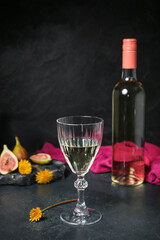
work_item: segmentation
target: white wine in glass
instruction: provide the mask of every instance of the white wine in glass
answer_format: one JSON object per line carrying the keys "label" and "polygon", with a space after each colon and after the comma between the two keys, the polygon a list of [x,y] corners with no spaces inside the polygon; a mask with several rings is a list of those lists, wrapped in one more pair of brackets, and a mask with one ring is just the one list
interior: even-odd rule
{"label": "white wine in glass", "polygon": [[103,127],[104,123],[103,119],[97,117],[83,116],[71,116],[69,117],[65,117],[57,119],[57,124],[58,138],[60,145],[61,149],[68,164],[73,173],[77,174],[77,179],[74,184],[77,189],[78,194],[78,198],[76,206],[74,210],[61,214],[61,218],[64,222],[75,225],[89,225],[97,222],[101,219],[102,215],[98,212],[92,209],[87,209],[84,199],[84,191],[86,187],[87,189],[88,184],[84,177],[89,170],[97,154],[101,144],[103,133]]}

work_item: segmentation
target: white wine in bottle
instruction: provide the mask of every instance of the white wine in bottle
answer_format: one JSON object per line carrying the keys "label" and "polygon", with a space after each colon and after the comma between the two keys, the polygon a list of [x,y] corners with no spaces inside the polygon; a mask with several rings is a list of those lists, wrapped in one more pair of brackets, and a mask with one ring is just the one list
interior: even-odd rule
{"label": "white wine in bottle", "polygon": [[113,151],[112,158],[112,181],[119,184],[124,185],[138,185],[144,182],[144,136],[145,114],[145,92],[143,86],[141,82],[137,81],[136,73],[137,63],[137,39],[123,39],[122,64],[122,75],[121,79],[115,86],[113,90],[112,97],[112,147]]}

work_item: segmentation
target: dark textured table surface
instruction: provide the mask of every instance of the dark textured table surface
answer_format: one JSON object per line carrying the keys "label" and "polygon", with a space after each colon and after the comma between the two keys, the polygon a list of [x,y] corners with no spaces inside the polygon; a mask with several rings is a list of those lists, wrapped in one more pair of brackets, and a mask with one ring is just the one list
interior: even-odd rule
{"label": "dark textured table surface", "polygon": [[104,174],[94,174],[89,172],[86,177],[89,184],[85,194],[87,206],[99,210],[103,215],[103,219],[98,223],[90,226],[84,227],[71,226],[64,223],[60,220],[59,216],[65,209],[74,207],[75,203],[60,206],[51,209],[45,212],[45,219],[38,222],[29,223],[29,212],[31,208],[39,206],[42,209],[57,202],[68,199],[77,198],[76,189],[72,186],[75,179],[74,174],[70,174],[64,179],[45,185],[40,185],[36,184],[29,186],[0,186],[0,239],[9,240],[29,239],[48,240],[52,239],[57,240],[65,239],[66,240],[96,240],[128,239],[145,240],[152,239],[156,240],[160,239],[160,186],[157,186],[145,183],[142,185],[135,187],[125,187],[112,184],[110,178],[111,177],[110,173]]}

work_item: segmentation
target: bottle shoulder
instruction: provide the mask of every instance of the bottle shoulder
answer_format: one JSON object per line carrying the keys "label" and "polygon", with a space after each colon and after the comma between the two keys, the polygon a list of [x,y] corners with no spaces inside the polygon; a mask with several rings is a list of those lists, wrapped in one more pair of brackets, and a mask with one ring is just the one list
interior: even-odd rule
{"label": "bottle shoulder", "polygon": [[139,81],[135,80],[127,80],[129,81],[124,80],[120,80],[115,86],[113,90],[113,91],[127,89],[127,90],[131,89],[131,88],[136,90],[139,91],[145,92],[143,84]]}

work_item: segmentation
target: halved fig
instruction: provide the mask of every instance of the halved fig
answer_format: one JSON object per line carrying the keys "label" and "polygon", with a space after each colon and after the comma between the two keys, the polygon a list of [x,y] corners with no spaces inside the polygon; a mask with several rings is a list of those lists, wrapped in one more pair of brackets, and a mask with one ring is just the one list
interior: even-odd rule
{"label": "halved fig", "polygon": [[7,145],[4,145],[3,148],[3,150],[1,154],[0,161],[0,173],[4,175],[9,173],[17,169],[18,167],[18,160],[16,156],[8,149]]}
{"label": "halved fig", "polygon": [[49,154],[43,153],[40,153],[30,156],[30,160],[35,163],[38,164],[42,165],[50,163],[52,160],[51,156]]}

